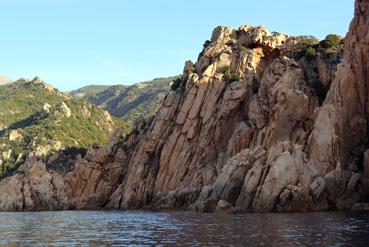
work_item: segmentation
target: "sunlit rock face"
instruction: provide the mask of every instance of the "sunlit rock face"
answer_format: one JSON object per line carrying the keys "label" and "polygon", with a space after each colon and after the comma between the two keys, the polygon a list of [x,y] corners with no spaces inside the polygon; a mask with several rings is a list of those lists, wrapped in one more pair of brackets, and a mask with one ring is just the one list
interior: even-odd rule
{"label": "sunlit rock face", "polygon": [[281,211],[322,210],[350,208],[365,196],[367,186],[362,172],[367,166],[362,157],[367,147],[367,122],[366,101],[368,76],[367,69],[367,33],[368,1],[357,1],[355,15],[345,42],[344,58],[338,66],[326,63],[320,58],[316,58],[316,70],[327,90],[327,95],[320,105],[317,94],[309,84],[307,67],[304,62],[288,55],[295,45],[295,39],[279,33],[271,33],[263,27],[242,26],[238,30],[222,27],[215,28],[211,39],[205,46],[193,68],[187,63],[181,83],[168,94],[162,107],[158,112],[150,128],[141,138],[131,158],[125,180],[113,194],[107,206],[115,208],[141,207],[147,205],[159,208],[190,208],[202,211],[226,210],[249,211]]}
{"label": "sunlit rock face", "polygon": [[[188,209],[210,212],[248,211],[255,212],[284,211],[301,211],[364,208],[369,188],[368,121],[369,45],[369,0],[356,0],[355,15],[346,38],[343,58],[337,53],[333,62],[318,55],[312,61],[292,55],[297,43],[296,38],[278,33],[271,33],[263,27],[242,26],[237,30],[225,27],[215,28],[210,41],[205,43],[196,63],[187,62],[181,79],[174,82],[161,107],[152,121],[140,124],[132,134],[126,137],[116,133],[106,147],[92,147],[83,158],[79,156],[72,162],[72,170],[62,173],[48,169],[48,162],[30,161],[25,164],[25,171],[0,182],[0,210],[91,208],[125,209],[129,208]],[[313,86],[311,78],[318,78],[327,93],[322,94]],[[31,196],[32,202],[25,201],[27,189],[41,197]],[[33,182],[34,165],[42,178]]]}

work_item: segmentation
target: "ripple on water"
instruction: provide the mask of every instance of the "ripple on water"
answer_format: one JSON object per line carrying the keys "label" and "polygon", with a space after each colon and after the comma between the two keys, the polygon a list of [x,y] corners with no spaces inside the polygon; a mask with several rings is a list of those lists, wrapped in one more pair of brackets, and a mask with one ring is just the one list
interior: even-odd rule
{"label": "ripple on water", "polygon": [[120,246],[128,245],[167,246],[177,245],[196,246],[348,246],[368,246],[369,238],[369,213],[363,212],[336,212],[269,214],[238,214],[234,215],[216,214],[198,214],[190,212],[157,212],[135,211],[66,211],[64,212],[36,212],[14,213],[0,213],[0,245],[31,246]]}

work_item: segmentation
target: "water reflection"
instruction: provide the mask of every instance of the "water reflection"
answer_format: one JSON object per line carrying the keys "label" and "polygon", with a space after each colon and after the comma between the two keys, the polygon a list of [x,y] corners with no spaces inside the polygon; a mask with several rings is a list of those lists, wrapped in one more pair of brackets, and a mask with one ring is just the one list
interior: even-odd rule
{"label": "water reflection", "polygon": [[357,212],[304,213],[274,214],[242,214],[238,215],[204,214],[198,214],[190,212],[164,212],[158,213],[139,211],[68,211],[64,212],[0,213],[0,246],[122,246],[126,245],[167,246],[185,245],[190,246],[368,246],[369,240],[369,213]]}

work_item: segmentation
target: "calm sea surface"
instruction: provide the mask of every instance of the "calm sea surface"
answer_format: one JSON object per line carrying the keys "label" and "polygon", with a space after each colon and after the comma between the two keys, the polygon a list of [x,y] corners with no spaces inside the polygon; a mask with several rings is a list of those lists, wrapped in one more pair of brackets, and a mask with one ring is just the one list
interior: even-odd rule
{"label": "calm sea surface", "polygon": [[67,211],[65,212],[37,212],[15,213],[0,213],[0,246],[7,246],[155,246],[369,246],[369,212],[294,213],[282,214],[198,214],[190,212],[157,212],[135,211]]}

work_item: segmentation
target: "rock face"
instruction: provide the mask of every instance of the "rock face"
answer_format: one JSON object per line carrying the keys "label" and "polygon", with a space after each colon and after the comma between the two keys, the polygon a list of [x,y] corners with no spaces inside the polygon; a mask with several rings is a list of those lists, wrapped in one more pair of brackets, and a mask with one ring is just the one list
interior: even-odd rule
{"label": "rock face", "polygon": [[73,170],[62,173],[48,170],[48,162],[30,161],[14,176],[0,182],[0,210],[26,210],[80,208],[97,208],[122,209],[143,207],[189,209],[208,212],[250,211],[255,212],[324,210],[337,209],[365,209],[369,186],[368,114],[369,52],[369,0],[357,0],[355,6],[355,16],[346,38],[344,55],[339,65],[328,63],[318,56],[311,66],[327,90],[327,95],[319,100],[317,90],[312,86],[306,61],[288,55],[296,42],[293,37],[277,33],[271,33],[263,27],[241,26],[238,30],[222,27],[215,28],[210,42],[206,42],[196,64],[187,62],[182,79],[175,84],[165,98],[162,106],[151,123],[140,125],[129,137],[123,138],[117,133],[106,147],[92,147],[84,158],[79,157],[72,161]]}
{"label": "rock face", "polygon": [[58,105],[57,104],[57,108],[54,114],[59,116],[69,118],[72,114],[71,110],[69,108],[65,103],[66,102],[63,102]]}
{"label": "rock face", "polygon": [[97,209],[105,207],[108,202],[109,197],[122,182],[127,171],[128,161],[130,157],[122,147],[130,148],[130,146],[135,146],[141,132],[138,128],[123,144],[123,130],[117,130],[112,137],[108,145],[103,147],[96,145],[90,148],[83,159],[80,154],[74,157],[67,156],[63,153],[51,155],[43,160],[36,156],[32,156],[19,168],[14,176],[8,177],[0,181],[0,211],[29,211],[52,210],[85,209]]}

